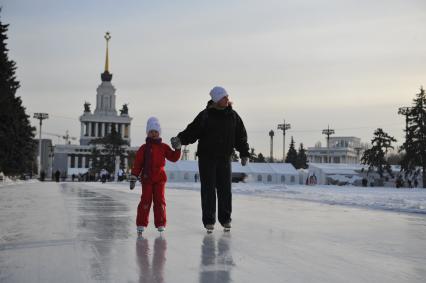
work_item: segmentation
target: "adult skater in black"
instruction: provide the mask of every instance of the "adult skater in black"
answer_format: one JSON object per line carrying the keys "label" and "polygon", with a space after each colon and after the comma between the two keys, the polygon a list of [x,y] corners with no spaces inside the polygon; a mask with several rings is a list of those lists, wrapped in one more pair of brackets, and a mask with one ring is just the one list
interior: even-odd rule
{"label": "adult skater in black", "polygon": [[201,187],[202,220],[204,225],[208,232],[213,231],[216,220],[216,192],[218,201],[218,222],[228,231],[231,227],[232,200],[231,185],[231,155],[235,149],[239,151],[242,165],[245,166],[248,160],[249,154],[249,146],[247,142],[247,134],[242,120],[235,110],[232,109],[228,94],[224,88],[220,87],[214,87],[210,92],[211,99],[208,103],[206,108],[197,115],[193,122],[188,125],[186,129],[171,139],[171,143],[174,148],[180,148],[181,145],[186,145],[191,144],[198,140],[198,146],[197,150]]}

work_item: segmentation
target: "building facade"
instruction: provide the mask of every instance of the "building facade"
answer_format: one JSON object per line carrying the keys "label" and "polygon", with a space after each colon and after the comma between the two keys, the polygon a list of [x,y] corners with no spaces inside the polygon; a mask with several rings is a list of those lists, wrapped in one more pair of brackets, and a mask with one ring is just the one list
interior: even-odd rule
{"label": "building facade", "polygon": [[[118,115],[116,108],[116,88],[111,84],[112,75],[109,71],[108,41],[110,37],[108,32],[105,37],[107,43],[106,50],[105,70],[101,75],[101,84],[97,87],[96,106],[92,113],[89,102],[84,102],[84,112],[79,118],[81,128],[80,133],[79,145],[66,144],[64,145],[56,145],[54,151],[53,172],[60,171],[62,176],[68,176],[82,174],[86,173],[91,166],[90,158],[92,149],[92,145],[90,145],[90,141],[107,136],[111,131],[114,128],[129,145],[131,141],[131,123],[132,119],[128,114],[128,109],[127,104],[124,104]],[[127,166],[127,160],[123,163]]]}
{"label": "building facade", "polygon": [[309,163],[335,163],[358,164],[360,161],[360,157],[362,154],[361,142],[360,138],[354,137],[330,137],[329,142],[329,147],[309,147],[307,150],[307,155]]}

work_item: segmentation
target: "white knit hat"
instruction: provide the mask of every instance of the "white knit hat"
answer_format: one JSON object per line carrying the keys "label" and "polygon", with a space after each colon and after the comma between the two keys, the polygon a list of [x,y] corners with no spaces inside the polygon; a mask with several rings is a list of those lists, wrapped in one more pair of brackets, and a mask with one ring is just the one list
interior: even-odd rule
{"label": "white knit hat", "polygon": [[210,91],[210,95],[212,99],[215,103],[222,99],[223,97],[228,96],[228,94],[226,90],[223,87],[217,86]]}
{"label": "white knit hat", "polygon": [[161,127],[158,118],[154,117],[150,117],[147,122],[146,131],[147,135],[151,130],[156,130],[161,136]]}

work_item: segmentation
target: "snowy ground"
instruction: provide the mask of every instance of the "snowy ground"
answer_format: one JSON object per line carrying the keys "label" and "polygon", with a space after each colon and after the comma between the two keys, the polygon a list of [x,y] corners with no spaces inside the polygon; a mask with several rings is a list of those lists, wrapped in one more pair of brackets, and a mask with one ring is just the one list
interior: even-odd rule
{"label": "snowy ground", "polygon": [[426,275],[426,208],[426,190],[376,188],[277,186],[234,184],[233,227],[231,233],[224,233],[217,224],[213,234],[207,235],[201,225],[199,184],[169,183],[167,194],[168,229],[162,236],[150,226],[143,240],[136,240],[134,221],[140,191],[128,191],[127,184],[73,183],[32,183],[0,185],[0,282],[254,282],[423,282]]}
{"label": "snowy ground", "polygon": [[[367,187],[341,186],[319,185],[312,186],[298,185],[270,185],[247,183],[238,183],[233,185],[233,193],[238,194],[257,195],[255,196],[312,201],[330,204],[357,206],[366,208],[390,210],[402,212],[421,213],[426,214],[426,189],[419,189],[379,187]],[[195,190],[199,191],[199,184],[195,183],[170,183],[169,187]]]}

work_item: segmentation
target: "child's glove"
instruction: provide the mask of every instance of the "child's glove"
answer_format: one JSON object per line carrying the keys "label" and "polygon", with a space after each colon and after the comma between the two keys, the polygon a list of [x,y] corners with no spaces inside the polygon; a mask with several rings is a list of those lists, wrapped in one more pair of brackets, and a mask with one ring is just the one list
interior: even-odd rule
{"label": "child's glove", "polygon": [[130,181],[130,190],[132,190],[136,187],[135,186],[137,180],[137,177],[133,175],[131,175],[129,179]]}
{"label": "child's glove", "polygon": [[181,142],[179,138],[180,137],[172,137],[171,139],[171,143],[172,147],[176,150],[180,150],[182,145],[181,146]]}
{"label": "child's glove", "polygon": [[246,166],[246,165],[248,161],[248,157],[243,157],[242,156],[241,161],[242,166]]}

